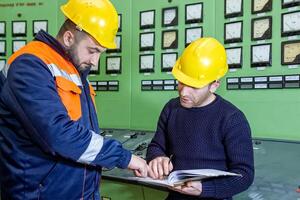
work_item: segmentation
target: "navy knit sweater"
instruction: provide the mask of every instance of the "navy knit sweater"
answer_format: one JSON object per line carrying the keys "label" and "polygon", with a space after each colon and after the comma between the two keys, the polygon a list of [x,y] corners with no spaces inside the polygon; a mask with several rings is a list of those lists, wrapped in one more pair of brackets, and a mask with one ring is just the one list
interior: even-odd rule
{"label": "navy knit sweater", "polygon": [[211,103],[203,107],[195,108],[185,108],[180,105],[179,98],[171,99],[165,106],[162,111],[158,122],[156,134],[149,145],[147,153],[147,162],[159,156],[169,156],[173,154],[172,162],[175,170],[184,169],[203,169],[208,168],[222,170],[237,173],[242,175],[242,177],[224,177],[202,181],[202,194],[198,197],[184,195],[171,191],[167,199],[177,200],[190,199],[231,199],[232,196],[245,190],[252,184],[254,176],[253,148],[251,138],[251,131],[247,120],[242,112],[232,104],[216,94],[216,99]]}

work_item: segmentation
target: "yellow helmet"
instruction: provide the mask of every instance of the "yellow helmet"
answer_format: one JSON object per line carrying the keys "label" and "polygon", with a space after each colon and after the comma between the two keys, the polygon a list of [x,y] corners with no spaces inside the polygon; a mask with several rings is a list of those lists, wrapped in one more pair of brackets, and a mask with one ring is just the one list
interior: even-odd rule
{"label": "yellow helmet", "polygon": [[70,0],[65,4],[60,7],[65,16],[77,25],[78,28],[82,29],[88,33],[101,45],[106,48],[112,48],[112,49],[116,48],[115,37],[117,32],[118,26],[118,16],[117,12],[115,8],[109,0]]}
{"label": "yellow helmet", "polygon": [[213,38],[199,38],[191,43],[183,52],[180,58],[176,62],[172,70],[173,76],[180,82],[186,85],[197,88],[201,88],[214,81],[219,79],[225,75],[228,70],[228,66],[226,60],[226,53],[225,49],[222,44]]}

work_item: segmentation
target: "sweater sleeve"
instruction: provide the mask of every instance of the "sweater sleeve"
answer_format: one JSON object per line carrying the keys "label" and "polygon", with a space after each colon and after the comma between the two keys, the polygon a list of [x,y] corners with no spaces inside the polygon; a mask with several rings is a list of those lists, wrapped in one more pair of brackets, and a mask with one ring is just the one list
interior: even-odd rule
{"label": "sweater sleeve", "polygon": [[153,138],[151,142],[148,146],[146,157],[147,162],[149,162],[157,157],[162,156],[166,156],[167,154],[166,150],[167,142],[167,138],[166,140],[167,134],[167,129],[168,117],[170,110],[170,102],[166,104],[161,112],[157,125],[157,129]]}
{"label": "sweater sleeve", "polygon": [[223,198],[230,197],[239,193],[246,190],[252,183],[254,178],[254,166],[253,149],[251,137],[251,131],[248,123],[246,118],[242,112],[238,111],[230,116],[226,123],[224,137],[224,146],[227,158],[227,164],[229,173],[230,172],[241,174],[243,176],[232,176],[221,178],[213,179],[206,181],[202,181],[202,192],[200,197],[213,198]]}
{"label": "sweater sleeve", "polygon": [[[109,168],[117,166],[117,167],[126,168],[131,158],[131,153],[123,148],[117,140],[105,139],[100,135],[92,130],[87,129],[84,124],[71,120],[66,109],[61,100],[57,92],[55,80],[45,64],[41,60],[34,56],[25,54],[19,57],[11,64],[7,79],[7,87],[11,92],[16,102],[24,113],[24,115],[20,116],[18,111],[15,107],[14,102],[5,101],[10,110],[14,110],[14,115],[21,117],[26,118],[26,122],[28,122],[34,131],[29,130],[25,130],[30,136],[31,140],[43,149],[46,144],[50,153],[78,162],[88,164],[95,166],[103,166]],[[23,128],[28,126],[23,123]]]}

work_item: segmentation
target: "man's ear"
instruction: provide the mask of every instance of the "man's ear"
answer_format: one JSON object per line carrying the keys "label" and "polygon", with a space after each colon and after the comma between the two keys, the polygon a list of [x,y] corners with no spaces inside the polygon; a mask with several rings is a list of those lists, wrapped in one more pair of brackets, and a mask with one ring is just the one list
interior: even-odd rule
{"label": "man's ear", "polygon": [[74,44],[75,40],[74,35],[71,31],[66,31],[63,35],[63,40],[64,44],[66,47],[70,47]]}
{"label": "man's ear", "polygon": [[213,93],[217,90],[220,85],[220,81],[218,80],[217,80],[212,83],[211,84],[209,89],[211,93]]}

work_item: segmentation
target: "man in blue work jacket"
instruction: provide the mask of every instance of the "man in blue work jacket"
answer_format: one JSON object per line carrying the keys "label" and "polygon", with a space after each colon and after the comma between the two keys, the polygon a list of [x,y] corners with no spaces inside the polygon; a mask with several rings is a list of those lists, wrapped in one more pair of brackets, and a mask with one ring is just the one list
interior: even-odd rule
{"label": "man in blue work jacket", "polygon": [[67,19],[60,29],[58,36],[54,38],[42,30],[37,34],[36,38],[11,56],[8,61],[8,65],[4,68],[1,75],[5,80],[1,90],[0,103],[0,160],[1,200],[10,199],[62,199],[66,200],[81,199],[100,199],[99,184],[102,167],[111,168],[115,167],[132,169],[139,176],[147,176],[147,165],[145,161],[124,149],[118,141],[104,138],[100,135],[94,100],[95,92],[86,79],[91,66],[97,65],[100,54],[108,48],[116,48],[115,37],[118,27],[118,17],[114,6],[107,0],[70,0],[60,8]]}

